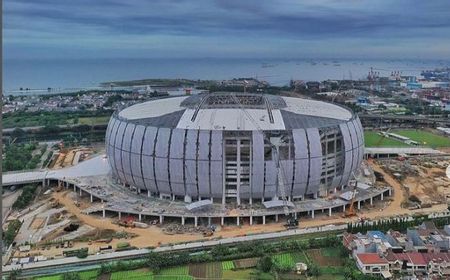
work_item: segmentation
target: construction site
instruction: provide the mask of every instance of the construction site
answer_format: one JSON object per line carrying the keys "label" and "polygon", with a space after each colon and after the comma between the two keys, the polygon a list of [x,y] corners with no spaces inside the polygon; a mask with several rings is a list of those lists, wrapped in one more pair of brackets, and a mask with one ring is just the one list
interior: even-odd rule
{"label": "construction site", "polygon": [[[4,219],[4,226],[15,221],[20,221],[20,229],[3,260],[15,264],[24,264],[44,260],[142,248],[168,246],[172,244],[235,237],[329,225],[342,225],[352,222],[447,211],[450,181],[445,171],[450,164],[450,156],[444,153],[426,155],[379,157],[373,159],[372,154],[364,156],[363,130],[356,116],[347,109],[314,102],[315,108],[296,103],[296,113],[282,111],[292,102],[310,102],[269,97],[265,99],[225,94],[217,100],[179,99],[169,107],[169,111],[156,111],[160,116],[145,116],[146,126],[158,119],[158,124],[176,126],[172,128],[145,126],[141,120],[135,123],[132,119],[143,114],[140,107],[111,118],[106,137],[106,154],[100,149],[77,147],[69,149],[61,148],[47,169],[3,174],[3,186],[38,184],[33,204],[20,211],[13,211]],[[224,118],[213,119],[222,114],[221,110],[232,110],[239,120],[222,122]],[[211,131],[189,129],[189,121],[208,127]],[[202,105],[214,111],[214,116],[207,115]],[[402,154],[394,149],[389,154]],[[185,111],[181,114],[178,110],[182,105]],[[213,121],[204,123],[202,117]],[[233,132],[224,130],[228,126]]]}

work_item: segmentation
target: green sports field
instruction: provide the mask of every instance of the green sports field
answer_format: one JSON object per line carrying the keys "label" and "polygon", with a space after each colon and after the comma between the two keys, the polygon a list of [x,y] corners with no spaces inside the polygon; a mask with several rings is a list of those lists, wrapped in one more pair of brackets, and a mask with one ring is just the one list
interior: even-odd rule
{"label": "green sports field", "polygon": [[426,131],[420,130],[408,129],[410,130],[403,130],[395,131],[395,134],[396,133],[403,136],[408,137],[412,140],[419,142],[421,146],[422,145],[432,147],[450,147],[450,137],[443,136],[431,133]]}
{"label": "green sports field", "polygon": [[373,131],[365,131],[364,133],[365,145],[367,147],[410,147],[410,145],[404,143],[391,138],[384,137]]}
{"label": "green sports field", "polygon": [[[409,138],[414,141],[418,142],[420,146],[423,146],[435,148],[450,147],[450,137],[441,136],[427,131],[422,130],[408,129],[403,130],[392,130],[389,132],[398,134]],[[397,140],[379,135],[377,131],[364,131],[365,145],[367,147],[410,147],[412,146]]]}

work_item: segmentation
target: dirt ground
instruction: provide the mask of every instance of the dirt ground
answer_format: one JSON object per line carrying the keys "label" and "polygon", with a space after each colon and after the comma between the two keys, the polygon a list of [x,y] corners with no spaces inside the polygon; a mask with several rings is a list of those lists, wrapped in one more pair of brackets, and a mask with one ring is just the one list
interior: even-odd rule
{"label": "dirt ground", "polygon": [[[125,232],[132,236],[127,239],[114,239],[108,244],[115,248],[117,243],[126,241],[132,246],[143,248],[151,246],[158,246],[162,244],[173,243],[210,239],[203,237],[200,233],[196,233],[169,235],[163,233],[161,228],[157,226],[151,226],[145,229],[139,228],[129,228],[121,227],[113,223],[113,219],[83,214],[82,209],[88,206],[80,199],[81,206],[76,206],[70,190],[63,192],[54,192],[52,195],[55,200],[58,200],[61,205],[65,207],[67,212],[72,215],[82,224],[86,224],[95,228],[100,231],[121,232]],[[358,212],[357,216],[349,218],[342,218],[342,213],[334,213],[331,217],[318,212],[314,220],[303,216],[300,220],[300,228],[329,225],[330,224],[341,224],[356,221],[362,217],[366,219],[375,219],[405,215],[412,215],[416,213],[429,213],[442,211],[447,208],[447,203],[437,204],[429,208],[410,210],[402,207],[402,203],[405,199],[406,193],[401,183],[388,173],[383,170],[380,165],[374,162],[368,162],[374,170],[383,174],[386,183],[393,187],[393,192],[391,197],[387,198],[382,202],[377,202],[375,210],[366,206]],[[260,224],[252,225],[244,224],[240,226],[226,226],[221,228],[212,238],[222,237],[223,238],[286,230],[282,222],[277,223],[269,223],[265,225]],[[107,245],[101,242],[75,242],[73,249],[85,247],[89,247],[89,253],[96,253],[101,246]],[[58,256],[62,254],[63,249],[53,247],[31,253],[36,254],[40,253],[45,256]]]}

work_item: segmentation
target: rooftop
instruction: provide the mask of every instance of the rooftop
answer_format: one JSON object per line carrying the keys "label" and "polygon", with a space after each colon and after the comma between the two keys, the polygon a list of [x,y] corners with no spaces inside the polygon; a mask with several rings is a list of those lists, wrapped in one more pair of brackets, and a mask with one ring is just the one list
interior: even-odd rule
{"label": "rooftop", "polygon": [[329,103],[306,99],[259,94],[239,93],[230,93],[226,92],[177,97],[154,100],[131,106],[117,113],[119,118],[139,124],[184,129],[227,130],[279,130],[299,128],[324,127],[335,125],[352,119],[354,113],[343,107]]}
{"label": "rooftop", "polygon": [[366,265],[373,264],[388,264],[387,260],[383,258],[382,258],[376,253],[359,253],[361,254],[356,254],[356,257],[360,260],[362,264]]}

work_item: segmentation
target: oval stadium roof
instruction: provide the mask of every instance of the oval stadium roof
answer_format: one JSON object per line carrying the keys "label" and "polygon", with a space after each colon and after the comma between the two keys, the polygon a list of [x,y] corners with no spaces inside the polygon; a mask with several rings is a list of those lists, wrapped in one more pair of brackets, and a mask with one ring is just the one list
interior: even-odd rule
{"label": "oval stadium roof", "polygon": [[119,118],[139,124],[148,126],[178,128],[183,129],[218,130],[281,130],[299,128],[324,127],[336,125],[349,120],[353,117],[353,112],[343,107],[329,103],[314,100],[261,94],[239,93],[212,93],[207,94],[160,99],[134,105],[127,108],[118,113]]}

